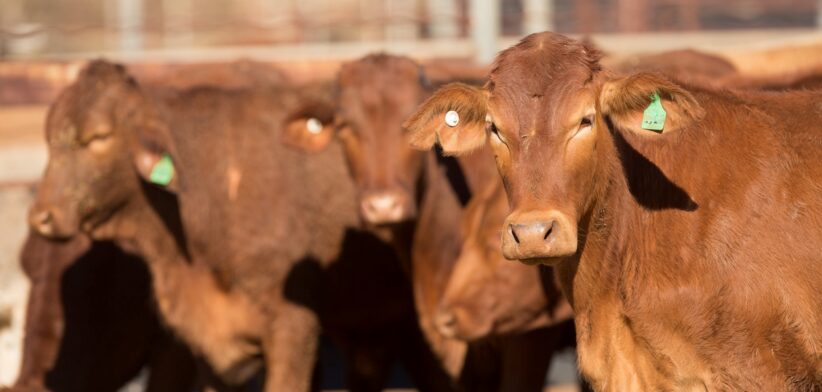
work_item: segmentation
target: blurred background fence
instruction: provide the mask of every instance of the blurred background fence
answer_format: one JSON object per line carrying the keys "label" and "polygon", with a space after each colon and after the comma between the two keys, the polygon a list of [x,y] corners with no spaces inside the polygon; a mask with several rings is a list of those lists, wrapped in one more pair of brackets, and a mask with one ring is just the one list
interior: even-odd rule
{"label": "blurred background fence", "polygon": [[[340,43],[432,41],[466,42],[490,47],[497,37],[517,37],[532,32],[546,30],[577,34],[657,32],[750,29],[818,28],[822,23],[822,0],[445,0],[70,0],[1,0],[0,5],[0,57],[18,59],[65,57],[91,53],[116,53],[126,56],[154,51],[174,51],[179,49],[247,46],[270,47],[295,45]],[[476,46],[474,54],[483,61],[493,55]]]}

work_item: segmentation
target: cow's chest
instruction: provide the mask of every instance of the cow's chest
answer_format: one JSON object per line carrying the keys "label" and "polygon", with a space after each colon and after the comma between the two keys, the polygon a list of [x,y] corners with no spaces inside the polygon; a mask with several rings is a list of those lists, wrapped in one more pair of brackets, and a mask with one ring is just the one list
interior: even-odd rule
{"label": "cow's chest", "polygon": [[164,321],[194,350],[205,357],[218,375],[227,381],[236,382],[245,380],[262,366],[260,346],[249,338],[258,335],[261,324],[259,314],[248,300],[239,294],[227,293],[220,290],[212,276],[207,271],[199,270],[187,265],[152,265],[154,290],[159,310]]}
{"label": "cow's chest", "polygon": [[689,293],[677,293],[666,299],[660,292],[638,292],[629,290],[619,284],[609,285],[605,276],[600,273],[591,273],[580,267],[578,278],[597,283],[594,289],[574,290],[575,321],[577,325],[579,365],[582,372],[599,391],[698,391],[711,390],[711,374],[708,364],[704,362],[695,350],[695,346],[681,331],[689,327],[682,322],[688,319],[688,315],[677,311],[665,312],[669,309],[700,308],[696,303],[682,303],[672,306],[670,302],[678,302]]}

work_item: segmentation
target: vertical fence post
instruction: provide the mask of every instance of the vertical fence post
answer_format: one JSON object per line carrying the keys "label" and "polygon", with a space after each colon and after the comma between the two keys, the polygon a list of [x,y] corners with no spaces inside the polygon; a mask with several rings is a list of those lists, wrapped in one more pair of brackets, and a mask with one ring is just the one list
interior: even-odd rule
{"label": "vertical fence post", "polygon": [[523,33],[528,34],[545,31],[550,31],[554,30],[553,19],[553,0],[524,0],[523,7],[524,30]]}
{"label": "vertical fence post", "polygon": [[497,53],[499,30],[500,32],[499,2],[492,0],[470,0],[470,30],[475,52],[475,61],[483,64],[491,62]]}
{"label": "vertical fence post", "polygon": [[140,50],[143,46],[143,0],[116,0],[115,16],[116,24],[119,30],[119,50],[123,52],[128,52]]}
{"label": "vertical fence post", "polygon": [[822,29],[822,0],[817,0],[817,6],[816,21],[816,25],[818,29]]}
{"label": "vertical fence post", "polygon": [[193,7],[192,0],[162,0],[163,24],[163,42],[166,47],[183,46],[193,46]]}

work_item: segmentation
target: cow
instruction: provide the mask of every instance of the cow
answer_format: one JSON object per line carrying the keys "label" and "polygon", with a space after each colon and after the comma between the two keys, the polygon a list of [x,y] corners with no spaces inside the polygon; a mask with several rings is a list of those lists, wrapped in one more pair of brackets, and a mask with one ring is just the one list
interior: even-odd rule
{"label": "cow", "polygon": [[45,132],[50,156],[43,182],[29,216],[30,226],[45,237],[68,238],[82,232],[97,240],[108,240],[145,260],[151,272],[154,292],[162,319],[196,354],[203,356],[220,380],[231,385],[241,384],[261,370],[265,372],[265,391],[308,391],[321,327],[333,338],[348,339],[342,348],[349,355],[352,390],[365,390],[383,381],[393,358],[403,356],[422,387],[431,376],[425,372],[426,354],[415,320],[410,288],[389,247],[361,229],[354,205],[354,188],[338,145],[311,156],[282,147],[280,133],[287,127],[290,111],[300,112],[323,97],[303,93],[296,87],[284,85],[275,88],[226,90],[210,86],[181,91],[142,87],[119,65],[97,60],[86,66],[74,84],[65,89],[49,111]]}
{"label": "cow", "polygon": [[195,383],[195,362],[190,352],[173,337],[160,323],[151,297],[150,276],[142,260],[126,254],[111,243],[96,243],[81,235],[67,242],[50,241],[31,233],[23,246],[20,260],[24,271],[32,283],[27,308],[22,360],[20,372],[12,390],[21,391],[47,390],[70,391],[113,391],[122,387],[145,367],[150,370],[146,386],[147,391],[168,391],[191,390]]}
{"label": "cow", "polygon": [[722,80],[721,85],[726,88],[735,89],[774,91],[799,90],[803,89],[816,90],[822,89],[822,67],[817,67],[805,71],[758,77],[745,76],[729,77]]}
{"label": "cow", "polygon": [[[503,225],[502,250],[506,258],[554,266],[562,290],[574,309],[580,369],[596,390],[818,390],[822,385],[822,314],[820,255],[822,153],[820,93],[812,92],[769,93],[720,91],[674,82],[658,74],[638,73],[614,78],[600,68],[598,52],[579,42],[555,33],[537,33],[499,54],[484,88],[453,84],[437,91],[406,123],[412,144],[425,150],[437,142],[449,154],[463,153],[490,144],[512,208]],[[447,112],[458,114],[459,122],[444,123]]]}
{"label": "cow", "polygon": [[[468,204],[461,222],[462,247],[442,296],[435,321],[438,331],[444,336],[472,342],[473,351],[483,350],[486,359],[495,355],[499,357],[495,362],[500,379],[496,382],[507,387],[501,390],[538,390],[544,381],[545,369],[549,369],[554,351],[575,345],[571,307],[558,290],[551,268],[527,266],[504,259],[499,248],[501,238],[499,229],[508,211],[507,199],[500,181],[491,181],[474,195]],[[473,385],[465,389],[476,390],[481,386]],[[465,377],[471,379],[485,380],[481,377]]]}
{"label": "cow", "polygon": [[730,61],[720,56],[691,49],[680,49],[656,53],[639,55],[624,59],[611,67],[613,71],[623,73],[650,72],[661,73],[679,80],[711,86],[716,84],[725,79],[738,76],[738,70]]}
{"label": "cow", "polygon": [[570,307],[555,285],[552,270],[544,267],[540,269],[506,260],[500,250],[501,234],[499,228],[508,212],[508,206],[504,190],[500,181],[494,181],[476,193],[467,206],[462,222],[462,247],[441,299],[436,319],[437,330],[445,336],[471,341],[494,335],[521,333],[571,320],[573,316]]}
{"label": "cow", "polygon": [[[493,178],[493,166],[487,156],[477,156],[459,160],[446,158],[433,151],[425,153],[416,152],[407,144],[402,123],[432,90],[432,84],[421,66],[409,58],[384,54],[374,54],[343,65],[339,72],[335,86],[337,101],[333,107],[316,107],[295,118],[284,136],[286,144],[305,151],[321,151],[335,138],[342,140],[351,172],[358,189],[360,217],[379,235],[392,241],[410,274],[420,323],[428,341],[453,379],[459,382],[458,387],[476,390],[541,390],[548,362],[544,352],[517,351],[520,355],[504,355],[512,352],[507,342],[473,342],[469,345],[437,332],[435,321],[438,307],[461,245],[460,224],[465,206],[472,194]],[[498,356],[492,361],[514,361],[525,357],[529,366],[508,362],[504,376],[498,366],[490,366],[496,376],[478,370],[487,364],[488,351]],[[312,118],[325,118],[324,126],[311,129]],[[470,355],[481,351],[485,358],[478,362]]]}

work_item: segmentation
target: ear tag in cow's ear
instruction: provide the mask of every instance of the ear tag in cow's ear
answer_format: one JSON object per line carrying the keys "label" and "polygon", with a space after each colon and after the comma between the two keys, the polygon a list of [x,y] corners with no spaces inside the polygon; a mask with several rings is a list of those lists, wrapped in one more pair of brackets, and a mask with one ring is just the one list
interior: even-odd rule
{"label": "ear tag in cow's ear", "polygon": [[459,115],[456,111],[452,110],[449,110],[445,115],[445,123],[450,127],[454,127],[458,125],[460,120]]}
{"label": "ear tag in cow's ear", "polygon": [[166,153],[154,165],[149,176],[149,182],[156,184],[166,186],[170,184],[175,174],[175,169],[170,155]]}
{"label": "ear tag in cow's ear", "polygon": [[307,119],[306,122],[305,126],[307,131],[311,134],[316,135],[322,132],[323,126],[320,120],[316,119],[318,118],[311,118]]}
{"label": "ear tag in cow's ear", "polygon": [[663,107],[658,93],[654,93],[651,97],[651,104],[645,109],[642,122],[642,127],[643,129],[655,131],[661,133],[663,129],[667,114]]}

